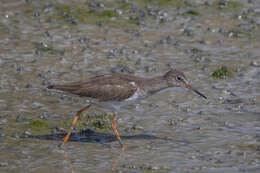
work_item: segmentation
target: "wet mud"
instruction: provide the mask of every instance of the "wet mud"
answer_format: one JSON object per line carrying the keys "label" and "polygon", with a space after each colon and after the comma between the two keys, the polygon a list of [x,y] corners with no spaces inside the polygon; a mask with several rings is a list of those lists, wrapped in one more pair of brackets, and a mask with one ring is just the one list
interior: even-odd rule
{"label": "wet mud", "polygon": [[[201,0],[111,0],[107,1],[75,0],[44,1],[34,0],[1,0],[0,6],[0,172],[20,173],[25,172],[56,172],[94,172],[160,173],[177,172],[259,172],[260,168],[260,51],[260,2],[256,0],[215,0],[211,1]],[[76,112],[87,104],[86,99],[62,92],[47,90],[49,84],[70,82],[82,80],[99,73],[126,73],[146,77],[152,77],[163,74],[171,68],[176,68],[182,71],[197,89],[207,96],[207,100],[183,88],[173,88],[152,96],[138,103],[127,106],[127,112],[119,112],[118,129],[126,146],[126,151],[122,153],[111,128],[112,113],[97,107],[93,107],[83,115],[73,132],[70,141],[62,148],[60,144],[70,125]]]}

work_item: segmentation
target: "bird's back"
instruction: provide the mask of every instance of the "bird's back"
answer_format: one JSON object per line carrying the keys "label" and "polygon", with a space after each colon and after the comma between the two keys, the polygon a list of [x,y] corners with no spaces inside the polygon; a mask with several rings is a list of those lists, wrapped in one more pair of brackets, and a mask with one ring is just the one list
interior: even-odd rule
{"label": "bird's back", "polygon": [[84,97],[88,97],[97,99],[100,101],[121,101],[126,99],[130,97],[134,94],[137,89],[135,82],[138,82],[139,78],[135,78],[137,77],[131,75],[117,74],[103,74],[105,75],[100,75],[93,77],[90,78],[85,81],[79,82],[75,82],[67,84],[61,85],[51,85],[47,88],[50,89],[55,89],[68,92]]}

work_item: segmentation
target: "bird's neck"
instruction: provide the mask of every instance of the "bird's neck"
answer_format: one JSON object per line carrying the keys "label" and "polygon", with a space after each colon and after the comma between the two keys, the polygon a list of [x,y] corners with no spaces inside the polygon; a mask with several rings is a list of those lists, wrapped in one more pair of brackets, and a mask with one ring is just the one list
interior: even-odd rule
{"label": "bird's neck", "polygon": [[146,92],[150,94],[153,94],[158,92],[169,87],[166,80],[165,80],[163,76],[161,76],[157,77],[148,79],[147,80],[145,83]]}

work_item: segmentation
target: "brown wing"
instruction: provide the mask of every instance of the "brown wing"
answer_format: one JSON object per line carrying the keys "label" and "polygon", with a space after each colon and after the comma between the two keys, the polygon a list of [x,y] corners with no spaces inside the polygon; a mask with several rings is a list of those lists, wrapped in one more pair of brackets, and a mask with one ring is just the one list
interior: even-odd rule
{"label": "brown wing", "polygon": [[129,82],[132,82],[130,81],[122,78],[116,75],[101,75],[91,78],[84,82],[77,82],[65,85],[56,85],[50,86],[47,88],[52,89],[56,89],[69,92],[83,97],[88,97],[97,99],[101,101],[107,101],[111,100],[116,101],[120,101],[128,98],[132,96],[137,89],[137,87]]}
{"label": "brown wing", "polygon": [[115,84],[108,84],[104,85],[95,85],[87,87],[84,87],[79,90],[78,90],[73,93],[82,96],[93,98],[97,99],[101,101],[107,101],[111,100],[116,101],[120,101],[128,98],[132,96],[136,90],[136,89],[134,86],[130,85],[125,85],[119,84],[121,85]]}

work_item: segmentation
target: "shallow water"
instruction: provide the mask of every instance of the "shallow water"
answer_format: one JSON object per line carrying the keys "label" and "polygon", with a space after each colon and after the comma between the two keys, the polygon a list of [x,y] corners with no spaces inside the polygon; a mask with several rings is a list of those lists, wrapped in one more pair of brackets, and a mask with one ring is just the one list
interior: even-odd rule
{"label": "shallow water", "polygon": [[[167,5],[152,3],[148,7],[144,5],[144,1],[107,1],[97,4],[92,1],[27,1],[0,1],[0,152],[0,172],[130,172],[256,172],[260,170],[259,144],[260,120],[260,29],[260,3],[256,0],[248,1],[234,1],[226,6],[217,1],[204,5],[206,1],[201,0],[185,3]],[[173,88],[152,96],[137,104],[128,106],[127,113],[119,112],[118,129],[126,146],[126,152],[121,154],[118,143],[106,123],[110,123],[111,113],[106,114],[104,110],[94,107],[84,114],[70,141],[62,148],[58,147],[73,118],[75,112],[86,105],[86,100],[69,94],[47,90],[47,84],[62,83],[81,80],[99,73],[116,72],[133,73],[138,76],[149,77],[164,74],[170,67],[182,70],[195,87],[207,96],[206,100],[187,90],[180,88]],[[211,73],[222,66],[226,66],[233,74],[223,79],[214,78]],[[80,13],[85,19],[74,14],[84,11],[84,7],[99,12],[92,14]],[[89,126],[88,117],[92,122],[101,121],[101,127]],[[60,4],[68,4],[62,9]],[[66,11],[71,7],[70,12]]]}

